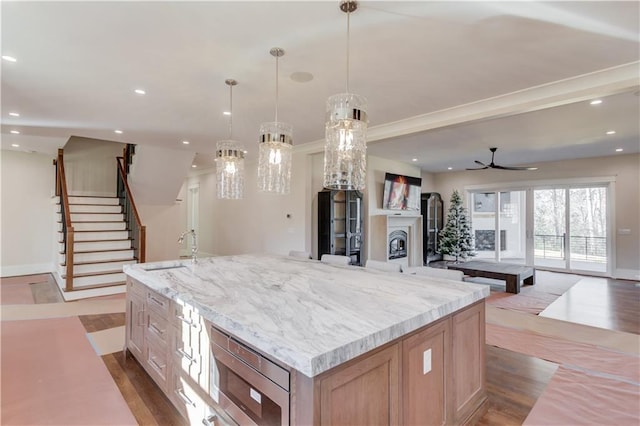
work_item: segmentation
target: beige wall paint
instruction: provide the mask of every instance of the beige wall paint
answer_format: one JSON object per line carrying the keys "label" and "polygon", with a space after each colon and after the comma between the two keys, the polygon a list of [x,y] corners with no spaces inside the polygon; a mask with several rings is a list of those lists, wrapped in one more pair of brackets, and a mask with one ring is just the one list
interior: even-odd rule
{"label": "beige wall paint", "polygon": [[53,157],[48,155],[4,150],[1,153],[1,256],[1,276],[8,276],[48,272],[54,271],[55,249],[54,240],[57,236],[55,230],[55,202],[53,198],[55,186],[55,169],[52,163]]}
{"label": "beige wall paint", "polygon": [[[186,181],[185,186],[199,185],[199,228],[198,232],[200,251],[206,255],[229,255],[245,253],[264,253],[287,254],[291,250],[299,250],[308,249],[305,241],[309,220],[309,210],[305,204],[309,178],[307,174],[307,156],[303,154],[294,154],[293,159],[291,190],[289,195],[259,193],[257,187],[257,163],[245,163],[244,196],[242,200],[217,200],[215,169],[192,173]],[[181,226],[186,227],[186,203],[184,203],[184,221]]]}
{"label": "beige wall paint", "polygon": [[[581,178],[615,177],[615,213],[614,234],[617,261],[613,268],[623,272],[619,276],[626,274],[638,274],[640,270],[640,189],[640,154],[629,154],[595,158],[543,163],[539,167],[539,171],[502,171],[498,170],[466,171],[435,174],[435,188],[442,196],[445,203],[445,214],[453,190],[456,189],[463,193],[466,186],[487,184],[508,183],[517,181],[528,182]],[[632,230],[630,235],[617,235],[617,229],[626,228]]]}
{"label": "beige wall paint", "polygon": [[68,191],[70,195],[116,196],[117,188],[117,166],[116,157],[122,156],[125,144],[116,142],[76,137],[72,137],[64,148],[64,160]]}

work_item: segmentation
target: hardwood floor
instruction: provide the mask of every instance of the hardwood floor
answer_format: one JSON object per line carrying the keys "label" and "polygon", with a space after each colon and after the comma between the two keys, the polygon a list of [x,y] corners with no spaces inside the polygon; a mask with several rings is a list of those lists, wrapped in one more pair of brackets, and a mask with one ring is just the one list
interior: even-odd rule
{"label": "hardwood floor", "polygon": [[640,289],[636,282],[592,277],[584,277],[540,314],[540,316],[593,326],[595,327],[640,334],[640,316],[637,309],[640,305]]}
{"label": "hardwood floor", "polygon": [[110,314],[86,315],[78,316],[88,333],[100,331],[125,325],[125,313],[114,313]]}

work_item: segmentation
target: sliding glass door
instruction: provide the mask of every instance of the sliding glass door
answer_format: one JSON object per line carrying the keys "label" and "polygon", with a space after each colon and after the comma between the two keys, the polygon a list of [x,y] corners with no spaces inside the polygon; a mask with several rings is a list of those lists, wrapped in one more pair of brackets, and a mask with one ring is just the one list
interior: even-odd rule
{"label": "sliding glass door", "polygon": [[471,193],[471,209],[472,231],[475,239],[476,259],[501,261],[519,264],[526,264],[526,191],[496,191],[490,192],[485,191]]}
{"label": "sliding glass door", "polygon": [[586,186],[584,187],[573,187],[542,189],[534,189],[534,266],[571,271],[605,273],[609,272],[609,231],[607,207],[607,186]]}
{"label": "sliding glass door", "polygon": [[610,183],[585,183],[540,186],[530,185],[515,190],[497,189],[479,189],[469,190],[469,210],[477,255],[475,259],[531,265],[544,269],[610,275],[611,251],[611,227],[609,219]]}

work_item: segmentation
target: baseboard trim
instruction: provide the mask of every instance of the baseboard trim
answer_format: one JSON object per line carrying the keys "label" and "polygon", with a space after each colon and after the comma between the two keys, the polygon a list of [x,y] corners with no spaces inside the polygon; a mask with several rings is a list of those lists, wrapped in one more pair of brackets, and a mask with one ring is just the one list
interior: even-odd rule
{"label": "baseboard trim", "polygon": [[618,279],[623,279],[627,280],[640,281],[640,270],[627,269],[623,269],[617,268],[615,271],[615,278]]}
{"label": "baseboard trim", "polygon": [[8,277],[39,274],[46,273],[50,273],[55,271],[55,265],[52,263],[43,263],[39,264],[16,265],[8,266],[2,265],[0,272],[0,277]]}

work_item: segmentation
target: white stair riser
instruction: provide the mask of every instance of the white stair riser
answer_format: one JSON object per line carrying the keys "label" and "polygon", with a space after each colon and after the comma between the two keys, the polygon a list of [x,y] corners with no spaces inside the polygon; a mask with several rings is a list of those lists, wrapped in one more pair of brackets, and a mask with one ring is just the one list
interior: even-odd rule
{"label": "white stair riser", "polygon": [[[98,232],[79,232],[74,227],[74,238],[76,242],[80,241],[111,240],[120,240],[128,238],[128,231],[124,230],[120,231]],[[62,232],[60,232],[58,241],[62,243],[63,236]]]}
{"label": "white stair riser", "polygon": [[79,222],[88,221],[92,222],[97,221],[124,221],[124,215],[122,214],[101,213],[97,214],[83,213],[71,213],[71,222]]}
{"label": "white stair riser", "polygon": [[126,281],[125,273],[120,273],[116,274],[95,275],[84,277],[74,277],[73,282],[74,289],[80,288],[84,286],[90,286],[94,285],[111,283],[115,282]]}
{"label": "white stair riser", "polygon": [[69,207],[71,213],[122,213],[122,207],[118,205],[86,205],[77,204],[71,205]]}
{"label": "white stair riser", "polygon": [[[113,222],[77,223],[72,224],[74,231],[89,231],[112,230],[126,230],[126,222],[122,221],[123,222]],[[62,224],[58,222],[58,232],[62,232]]]}
{"label": "white stair riser", "polygon": [[[73,274],[97,273],[109,271],[122,270],[123,266],[127,264],[135,264],[136,260],[133,259],[131,260],[116,262],[94,263],[83,265],[74,265]],[[60,271],[61,275],[66,275],[66,267],[62,267]]]}
{"label": "white stair riser", "polygon": [[110,198],[102,197],[83,197],[69,196],[69,204],[95,204],[114,205],[118,205],[120,200],[116,197],[108,197]]}
{"label": "white stair riser", "polygon": [[[88,251],[95,251],[112,250],[127,249],[131,248],[131,240],[117,240],[115,241],[100,241],[84,242],[82,241],[78,242],[74,242],[74,253]],[[59,243],[59,250],[64,252],[64,244]]]}
{"label": "white stair riser", "polygon": [[[123,250],[119,251],[96,252],[84,253],[74,253],[74,262],[103,262],[112,260],[116,260],[126,258],[132,258],[134,255],[133,250]],[[61,263],[64,262],[64,254],[59,257]]]}

